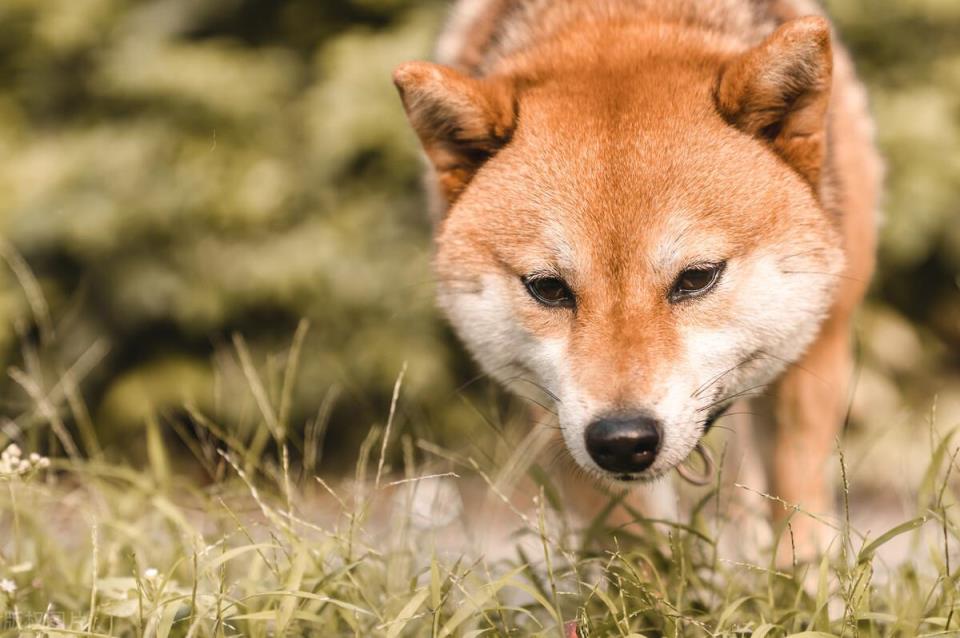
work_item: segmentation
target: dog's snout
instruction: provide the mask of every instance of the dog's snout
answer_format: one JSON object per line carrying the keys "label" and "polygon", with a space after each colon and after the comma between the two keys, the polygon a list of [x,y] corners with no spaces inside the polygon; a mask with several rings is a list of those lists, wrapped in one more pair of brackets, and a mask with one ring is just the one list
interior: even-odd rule
{"label": "dog's snout", "polygon": [[621,415],[597,420],[588,426],[585,433],[586,448],[592,458],[604,470],[617,473],[635,473],[643,471],[654,462],[660,445],[660,427],[657,420],[647,415],[636,414],[627,416]]}

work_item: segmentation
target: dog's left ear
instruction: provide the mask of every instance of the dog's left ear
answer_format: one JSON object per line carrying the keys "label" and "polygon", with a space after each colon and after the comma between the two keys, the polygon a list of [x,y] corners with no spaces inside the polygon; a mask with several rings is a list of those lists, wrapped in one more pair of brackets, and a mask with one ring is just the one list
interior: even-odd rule
{"label": "dog's left ear", "polygon": [[516,116],[513,87],[508,80],[497,78],[472,78],[446,66],[425,62],[408,62],[395,69],[393,76],[409,120],[419,139],[436,173],[446,204],[452,203],[464,189],[480,166],[508,142],[515,128]]}
{"label": "dog's left ear", "polygon": [[811,16],[790,20],[782,25],[762,43],[733,59],[722,72],[717,92],[717,101],[720,111],[727,120],[747,133],[768,141],[777,153],[816,188],[819,181],[826,150],[826,117],[829,104],[833,64],[829,23],[822,17]]}

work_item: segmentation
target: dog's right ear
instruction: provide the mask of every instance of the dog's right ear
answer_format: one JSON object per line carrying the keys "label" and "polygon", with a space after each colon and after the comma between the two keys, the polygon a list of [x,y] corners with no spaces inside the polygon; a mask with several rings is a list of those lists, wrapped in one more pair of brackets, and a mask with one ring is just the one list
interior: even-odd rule
{"label": "dog's right ear", "polygon": [[474,79],[445,66],[424,62],[410,62],[400,66],[394,71],[393,80],[398,89],[409,120],[434,168],[446,205],[453,203],[467,185],[481,165],[509,141],[516,123],[516,111],[513,87],[509,81],[502,79]]}

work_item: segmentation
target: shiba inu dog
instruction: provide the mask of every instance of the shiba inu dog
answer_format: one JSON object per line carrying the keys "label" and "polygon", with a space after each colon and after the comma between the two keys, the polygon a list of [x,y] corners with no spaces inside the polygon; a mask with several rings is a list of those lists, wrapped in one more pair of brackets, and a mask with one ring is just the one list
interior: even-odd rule
{"label": "shiba inu dog", "polygon": [[[825,16],[806,0],[460,0],[439,42],[439,63],[405,62],[393,74],[406,111],[428,159],[437,220],[435,261],[441,306],[482,368],[509,386],[525,380],[544,388],[554,401],[566,447],[579,465],[591,475],[622,484],[659,477],[687,459],[711,424],[737,399],[752,398],[763,423],[764,460],[772,493],[811,512],[830,511],[832,496],[824,468],[845,412],[851,371],[850,321],[872,274],[880,164],[875,151],[865,95]],[[798,542],[810,542],[812,522],[797,519]]]}

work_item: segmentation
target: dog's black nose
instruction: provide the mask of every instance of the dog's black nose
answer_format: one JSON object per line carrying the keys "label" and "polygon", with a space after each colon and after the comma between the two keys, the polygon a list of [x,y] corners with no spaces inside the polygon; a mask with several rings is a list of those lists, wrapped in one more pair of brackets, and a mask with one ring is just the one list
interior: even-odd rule
{"label": "dog's black nose", "polygon": [[588,426],[585,433],[586,448],[590,455],[599,466],[608,471],[618,473],[634,473],[643,471],[654,462],[660,445],[659,423],[653,418],[645,415],[620,415],[598,420]]}

